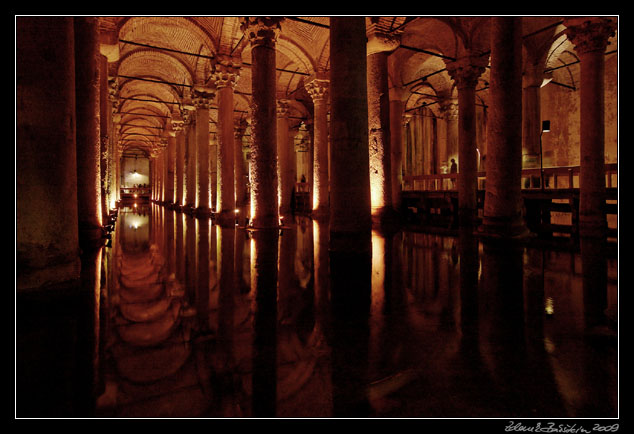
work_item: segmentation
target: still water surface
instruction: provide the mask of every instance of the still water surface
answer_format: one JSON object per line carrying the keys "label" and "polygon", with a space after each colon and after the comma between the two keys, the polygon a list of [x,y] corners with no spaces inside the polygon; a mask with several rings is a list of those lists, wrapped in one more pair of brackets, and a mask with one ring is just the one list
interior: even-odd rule
{"label": "still water surface", "polygon": [[298,216],[278,233],[263,235],[238,226],[229,229],[154,205],[121,209],[111,245],[104,255],[104,288],[101,295],[99,362],[100,392],[96,402],[99,417],[468,417],[616,417],[618,384],[616,323],[617,293],[616,259],[606,259],[604,246],[581,244],[581,252],[506,245],[488,245],[471,235],[447,236],[403,231],[388,235],[372,232],[372,255],[365,260],[329,257],[327,226]]}

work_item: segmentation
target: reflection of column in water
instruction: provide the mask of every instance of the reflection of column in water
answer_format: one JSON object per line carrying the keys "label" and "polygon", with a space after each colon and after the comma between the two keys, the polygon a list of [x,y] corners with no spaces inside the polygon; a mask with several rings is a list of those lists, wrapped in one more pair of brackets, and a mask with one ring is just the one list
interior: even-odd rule
{"label": "reflection of column in water", "polygon": [[100,335],[101,270],[102,249],[96,249],[86,250],[81,257],[81,282],[82,294],[78,304],[83,308],[77,310],[78,319],[77,336],[77,360],[76,373],[78,380],[77,384],[80,398],[76,401],[78,415],[87,416],[93,415],[95,402],[94,397],[98,395],[101,379],[99,375]]}
{"label": "reflection of column in water", "polygon": [[196,220],[190,215],[184,214],[185,232],[185,259],[184,263],[185,269],[185,285],[187,298],[192,306],[196,306],[196,235],[195,226]]}
{"label": "reflection of column in water", "polygon": [[372,260],[370,232],[365,239],[362,233],[349,243],[344,243],[341,235],[336,246],[360,246],[355,250],[331,250],[329,255],[330,267],[331,309],[332,314],[331,327],[333,406],[333,416],[338,417],[345,416],[356,417],[368,416],[369,407],[366,389],[368,381],[369,329],[369,320],[372,291]]}
{"label": "reflection of column in water", "polygon": [[197,309],[199,330],[202,334],[208,333],[210,327],[209,323],[210,303],[210,287],[209,282],[210,272],[209,249],[209,220],[205,218],[195,220],[196,234],[196,247],[197,253],[195,295],[196,293],[195,304]]}
{"label": "reflection of column in water", "polygon": [[483,358],[490,361],[492,373],[500,394],[499,398],[503,400],[506,406],[514,411],[527,411],[528,402],[530,392],[527,388],[526,380],[532,377],[527,370],[527,359],[524,331],[523,268],[521,247],[512,241],[494,240],[483,242],[482,286],[480,298],[482,316],[480,320],[482,334],[481,338],[485,343],[487,350],[483,354]]}
{"label": "reflection of column in water", "polygon": [[235,228],[216,226],[217,243],[219,252],[218,269],[219,278],[218,279],[219,286],[218,299],[218,347],[222,357],[230,364],[232,359],[231,350],[233,339],[234,318],[236,289],[235,280]]}
{"label": "reflection of column in water", "polygon": [[296,239],[296,229],[295,226],[282,230],[279,239],[279,258],[278,267],[279,272],[278,279],[278,308],[280,312],[280,318],[282,322],[294,322],[292,318],[299,307],[295,302],[294,298],[295,282],[294,266]]}
{"label": "reflection of column in water", "polygon": [[185,214],[181,213],[177,213],[175,216],[175,272],[177,280],[182,283],[185,282],[185,252],[184,235],[183,237],[184,229],[184,222]]}
{"label": "reflection of column in water", "polygon": [[460,299],[461,308],[460,306],[461,318],[460,316],[462,338],[461,341],[461,352],[466,358],[475,357],[479,357],[479,347],[478,342],[479,338],[478,309],[478,277],[479,265],[478,242],[474,236],[470,228],[461,227],[458,244],[459,261]]}
{"label": "reflection of column in water", "polygon": [[174,217],[175,211],[168,209],[164,209],[164,238],[166,266],[167,276],[174,272],[175,268],[175,248],[174,225]]}
{"label": "reflection of column in water", "polygon": [[277,342],[276,338],[277,328],[277,275],[278,229],[262,229],[251,232],[252,241],[251,260],[251,288],[254,293],[254,319],[252,393],[252,416],[259,417],[274,417],[276,412],[277,358]]}
{"label": "reflection of column in water", "polygon": [[607,307],[607,274],[606,243],[605,239],[584,237],[580,238],[580,248],[581,258],[584,316],[586,328],[591,329],[594,327],[605,325],[605,317],[604,312]]}
{"label": "reflection of column in water", "polygon": [[328,312],[329,285],[328,273],[329,267],[328,258],[328,226],[324,223],[313,219],[312,224],[313,231],[314,271],[314,288],[316,312],[318,319],[324,321]]}
{"label": "reflection of column in water", "polygon": [[237,294],[247,293],[250,289],[250,278],[245,278],[245,275],[249,272],[248,261],[246,261],[247,269],[245,274],[245,249],[247,245],[245,242],[246,238],[246,231],[244,228],[236,227],[235,232],[235,261],[234,268],[235,274],[234,281]]}

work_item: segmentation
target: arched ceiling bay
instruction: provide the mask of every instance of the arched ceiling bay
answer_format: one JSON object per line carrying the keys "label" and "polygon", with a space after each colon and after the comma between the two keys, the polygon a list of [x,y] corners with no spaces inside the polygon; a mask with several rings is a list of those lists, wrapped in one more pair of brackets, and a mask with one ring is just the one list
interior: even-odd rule
{"label": "arched ceiling bay", "polygon": [[[236,121],[247,118],[251,99],[251,48],[241,28],[241,17],[144,16],[140,17],[101,17],[100,28],[108,32],[108,45],[118,47],[118,56],[109,66],[110,79],[117,80],[119,101],[118,110],[121,133],[125,135],[127,145],[149,150],[161,149],[161,134],[165,137],[173,113],[180,113],[184,97],[190,93],[194,85],[207,85],[219,56],[231,56],[243,64],[235,87],[234,112]],[[390,86],[406,88],[407,109],[425,104],[433,105],[441,98],[457,96],[454,83],[446,69],[447,63],[471,52],[488,56],[489,16],[462,17],[404,16],[400,17],[367,17],[381,31],[400,37],[400,46],[389,55]],[[276,45],[277,98],[291,100],[291,116],[298,122],[309,119],[312,113],[312,102],[303,85],[318,73],[327,75],[330,67],[330,18],[326,16],[312,17],[284,17]],[[523,18],[525,58],[543,56],[544,71],[553,73],[554,80],[574,87],[575,79],[570,66],[578,63],[578,57],[564,32],[563,17],[539,17]],[[477,95],[479,103],[486,104],[489,69],[480,78]],[[214,103],[210,112],[210,130],[215,131],[217,108]],[[616,51],[616,35],[608,49]]]}

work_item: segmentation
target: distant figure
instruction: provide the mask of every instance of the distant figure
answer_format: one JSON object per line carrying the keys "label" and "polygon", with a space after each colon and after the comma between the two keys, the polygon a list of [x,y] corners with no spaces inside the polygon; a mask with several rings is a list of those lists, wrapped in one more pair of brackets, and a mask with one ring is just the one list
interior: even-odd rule
{"label": "distant figure", "polygon": [[301,183],[306,183],[306,178],[304,174],[302,174],[301,179]]}
{"label": "distant figure", "polygon": [[457,162],[456,164],[455,159],[452,158],[451,161],[450,173],[457,173]]}

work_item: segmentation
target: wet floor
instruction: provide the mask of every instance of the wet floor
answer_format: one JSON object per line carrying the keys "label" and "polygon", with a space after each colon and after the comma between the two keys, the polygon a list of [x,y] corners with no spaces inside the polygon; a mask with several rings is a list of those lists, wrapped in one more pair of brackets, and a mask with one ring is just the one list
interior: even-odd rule
{"label": "wet floor", "polygon": [[604,244],[583,240],[577,249],[491,243],[466,232],[442,235],[407,230],[387,235],[372,231],[370,254],[353,256],[328,252],[328,227],[304,217],[296,217],[279,231],[247,231],[244,227],[224,228],[154,204],[120,209],[110,246],[83,258],[82,286],[72,296],[29,303],[24,295],[18,303],[16,414],[36,417],[91,416],[106,418],[148,417],[225,418],[260,417],[492,418],[609,418],[618,417],[617,258]]}
{"label": "wet floor", "polygon": [[372,232],[371,256],[339,259],[328,253],[328,227],[298,216],[278,233],[250,232],[241,227],[227,229],[155,205],[121,209],[111,245],[105,252],[101,295],[95,414],[100,417],[334,417],[486,418],[491,417],[617,417],[617,260],[607,258],[603,247],[581,245],[581,252],[484,243],[469,234],[446,236],[404,231],[388,235]]}

